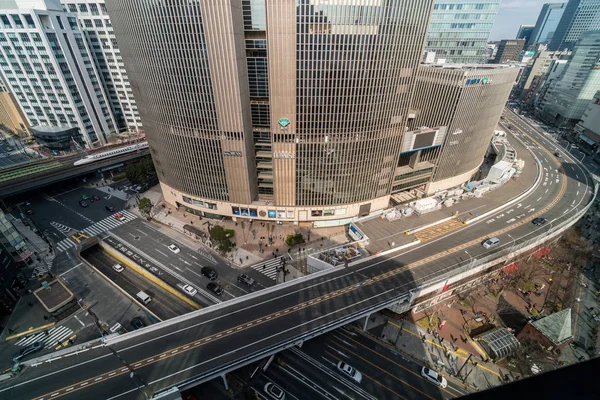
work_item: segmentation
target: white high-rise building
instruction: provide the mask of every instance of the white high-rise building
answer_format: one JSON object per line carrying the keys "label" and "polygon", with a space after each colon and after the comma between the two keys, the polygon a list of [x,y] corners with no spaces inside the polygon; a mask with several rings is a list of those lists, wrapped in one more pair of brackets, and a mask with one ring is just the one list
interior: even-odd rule
{"label": "white high-rise building", "polygon": [[104,0],[61,0],[64,11],[77,14],[80,28],[84,33],[105,90],[119,130],[127,130],[131,132],[138,132],[143,128],[131,87],[115,37],[110,18],[106,9]]}
{"label": "white high-rise building", "polygon": [[116,130],[116,124],[84,36],[78,26],[76,15],[63,12],[60,0],[0,0],[0,70],[9,91],[14,94],[34,133],[39,132],[48,144],[55,142],[69,143],[72,139],[89,147],[105,144],[108,136]]}

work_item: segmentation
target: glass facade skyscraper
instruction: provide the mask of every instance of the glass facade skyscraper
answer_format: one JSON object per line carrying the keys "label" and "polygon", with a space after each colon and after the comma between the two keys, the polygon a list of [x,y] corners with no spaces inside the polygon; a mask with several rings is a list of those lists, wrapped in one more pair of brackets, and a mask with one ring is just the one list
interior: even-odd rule
{"label": "glass facade skyscraper", "polygon": [[579,121],[600,86],[600,30],[582,33],[573,51],[562,74],[553,86],[548,89],[542,101],[542,112],[541,116],[549,122],[558,125],[573,125]]}
{"label": "glass facade skyscraper", "polygon": [[535,43],[541,43],[546,44],[550,42],[555,32],[565,9],[566,3],[547,3],[543,5],[537,20],[532,34],[526,44],[527,45]]}
{"label": "glass facade skyscraper", "polygon": [[434,7],[431,18],[425,49],[436,53],[436,60],[442,59],[449,63],[486,63],[485,53],[488,39],[494,23],[499,6],[500,0],[435,0]]}
{"label": "glass facade skyscraper", "polygon": [[548,46],[548,50],[559,50],[572,49],[580,37],[584,32],[596,30],[600,30],[600,0],[569,0],[565,8],[551,41]]}

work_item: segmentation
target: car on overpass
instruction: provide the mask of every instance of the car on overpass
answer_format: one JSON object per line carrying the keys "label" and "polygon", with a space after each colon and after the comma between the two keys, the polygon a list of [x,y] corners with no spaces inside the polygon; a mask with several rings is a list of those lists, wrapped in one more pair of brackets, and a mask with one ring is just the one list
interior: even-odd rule
{"label": "car on overpass", "polygon": [[546,224],[548,222],[547,219],[546,219],[542,217],[540,217],[533,219],[532,222],[534,225],[539,226]]}
{"label": "car on overpass", "polygon": [[346,363],[342,361],[339,361],[337,365],[337,369],[344,375],[348,377],[357,383],[360,384],[362,380],[362,374],[353,367]]}
{"label": "car on overpass", "polygon": [[255,282],[255,280],[249,276],[245,274],[242,274],[238,276],[238,280],[239,282],[247,284],[248,286],[252,286]]}
{"label": "car on overpass", "polygon": [[271,382],[269,382],[265,384],[264,389],[265,393],[266,393],[272,398],[275,400],[284,400],[286,396],[285,397],[285,392],[278,386]]}
{"label": "car on overpass", "polygon": [[185,284],[183,287],[183,291],[187,294],[193,297],[194,296],[197,294],[197,290],[193,287],[191,285]]}
{"label": "car on overpass", "polygon": [[215,294],[219,296],[224,292],[224,289],[219,285],[213,282],[209,282],[211,283],[208,283],[207,288]]}
{"label": "car on overpass", "polygon": [[430,369],[426,367],[423,367],[421,373],[422,376],[431,382],[443,388],[447,388],[447,380],[437,372]]}
{"label": "car on overpass", "polygon": [[500,243],[500,240],[498,238],[494,237],[495,238],[490,238],[483,242],[482,244],[484,248],[489,249],[496,246]]}

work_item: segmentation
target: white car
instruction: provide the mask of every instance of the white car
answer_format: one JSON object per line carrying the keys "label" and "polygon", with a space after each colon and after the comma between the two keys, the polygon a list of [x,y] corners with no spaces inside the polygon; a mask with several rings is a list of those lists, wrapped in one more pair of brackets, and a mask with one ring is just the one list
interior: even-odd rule
{"label": "white car", "polygon": [[197,294],[197,290],[190,285],[187,285],[187,284],[183,286],[183,289],[185,293],[193,297],[194,296]]}
{"label": "white car", "polygon": [[443,388],[447,388],[447,380],[437,372],[425,367],[423,367],[421,372],[422,376],[431,382]]}
{"label": "white car", "polygon": [[112,267],[115,271],[120,273],[124,271],[124,267],[119,264],[117,264]]}
{"label": "white car", "polygon": [[176,254],[180,253],[180,249],[175,245],[174,244],[170,244],[168,247],[170,251],[174,253],[175,254]]}
{"label": "white car", "polygon": [[337,369],[344,375],[355,381],[355,382],[360,384],[362,380],[362,374],[356,370],[356,369],[342,361],[339,361],[337,365]]}
{"label": "white car", "polygon": [[285,392],[278,386],[272,383],[273,382],[267,382],[264,388],[265,393],[266,393],[271,397],[276,400],[284,400],[286,396],[285,397]]}
{"label": "white car", "polygon": [[487,240],[482,243],[483,247],[487,249],[497,246],[500,242],[501,241],[497,238],[495,237]]}

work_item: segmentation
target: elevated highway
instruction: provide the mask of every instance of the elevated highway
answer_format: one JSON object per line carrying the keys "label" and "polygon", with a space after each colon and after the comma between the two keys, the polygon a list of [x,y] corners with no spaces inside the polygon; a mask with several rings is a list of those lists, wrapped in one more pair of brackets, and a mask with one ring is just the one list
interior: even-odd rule
{"label": "elevated highway", "polygon": [[[255,360],[302,342],[395,303],[404,303],[408,309],[418,290],[469,266],[470,258],[492,257],[519,243],[535,240],[543,241],[548,232],[557,233],[557,229],[566,228],[584,213],[595,197],[593,184],[586,170],[566,153],[559,159],[553,155],[554,145],[535,130],[529,135],[519,134],[539,161],[540,183],[515,207],[514,216],[505,219],[507,210],[502,210],[443,236],[430,240],[401,253],[367,260],[349,268],[316,274],[197,311],[126,335],[91,344],[81,352],[61,356],[26,367],[19,376],[0,385],[0,399],[141,399],[174,386],[185,388],[219,376]],[[493,249],[484,249],[481,244],[487,237],[501,238],[501,245]],[[535,226],[530,221],[541,215],[550,222],[542,226]]]}
{"label": "elevated highway", "polygon": [[17,177],[13,179],[0,182],[0,197],[5,197],[15,195],[46,186],[72,178],[81,176],[145,156],[151,154],[147,148],[136,152],[128,153],[91,163],[77,166],[72,164],[83,157],[80,155],[75,155],[58,158],[55,159],[63,165],[54,168],[45,170],[35,173]]}

